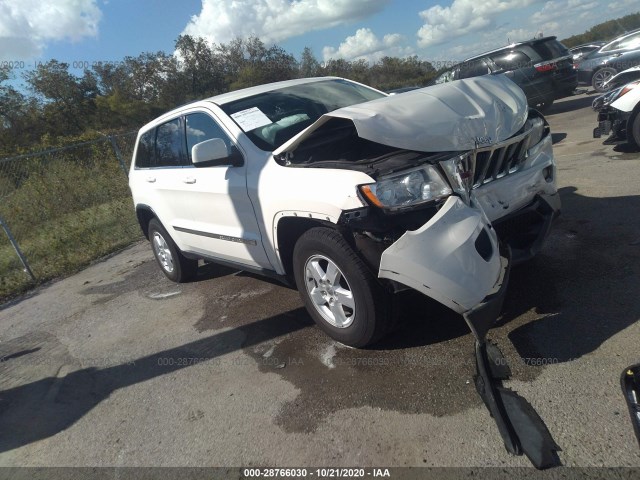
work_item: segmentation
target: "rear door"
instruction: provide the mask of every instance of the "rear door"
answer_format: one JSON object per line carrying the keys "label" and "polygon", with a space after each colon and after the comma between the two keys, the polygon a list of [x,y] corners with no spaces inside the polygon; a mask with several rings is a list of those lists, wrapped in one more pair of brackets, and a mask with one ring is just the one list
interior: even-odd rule
{"label": "rear door", "polygon": [[185,248],[182,233],[174,228],[186,224],[189,220],[189,209],[183,194],[184,187],[182,174],[186,161],[184,149],[184,132],[182,119],[179,117],[168,121],[142,134],[136,152],[135,166],[131,173],[131,181],[136,187],[136,203],[149,206],[155,213],[168,232],[181,249]]}

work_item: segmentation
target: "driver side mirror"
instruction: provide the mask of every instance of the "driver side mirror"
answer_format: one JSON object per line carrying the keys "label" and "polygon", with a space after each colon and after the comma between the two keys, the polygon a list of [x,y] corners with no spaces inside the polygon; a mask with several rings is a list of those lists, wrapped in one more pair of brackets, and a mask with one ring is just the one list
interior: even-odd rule
{"label": "driver side mirror", "polygon": [[226,143],[221,138],[213,138],[199,143],[192,147],[192,162],[195,167],[228,166],[238,167],[244,165],[244,160],[241,154],[235,146],[228,149]]}

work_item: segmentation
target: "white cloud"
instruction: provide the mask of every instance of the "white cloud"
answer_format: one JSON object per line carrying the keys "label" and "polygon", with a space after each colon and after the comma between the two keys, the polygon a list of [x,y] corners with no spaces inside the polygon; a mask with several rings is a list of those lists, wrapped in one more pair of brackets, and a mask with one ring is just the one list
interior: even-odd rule
{"label": "white cloud", "polygon": [[571,18],[577,15],[592,11],[599,6],[598,2],[586,2],[582,0],[553,0],[545,3],[544,7],[541,10],[534,13],[531,18],[532,23],[536,24],[553,21],[563,17]]}
{"label": "white cloud", "polygon": [[202,0],[202,9],[200,13],[192,17],[182,34],[204,37],[214,43],[225,43],[238,37],[244,38],[254,35],[266,42],[276,42],[312,31],[329,28],[359,20],[379,12],[390,0],[298,0],[294,2],[287,0]]}
{"label": "white cloud", "polygon": [[355,34],[346,38],[337,49],[327,45],[323,49],[323,56],[324,60],[343,58],[349,60],[356,60],[363,59],[373,63],[385,56],[390,56],[403,57],[413,54],[413,48],[401,45],[406,41],[404,37],[398,33],[384,35],[382,39],[378,38],[369,28],[362,28],[357,30]]}
{"label": "white cloud", "polygon": [[[601,1],[596,2],[585,0],[551,0],[540,4],[533,13],[527,13],[526,17],[516,10],[506,12],[499,16],[492,18],[493,22],[487,27],[475,30],[472,35],[462,38],[464,34],[456,35],[452,34],[442,38],[437,42],[427,43],[427,45],[437,45],[426,48],[430,58],[449,61],[459,61],[474,55],[512,43],[529,39],[541,34],[547,36],[556,36],[561,40],[576,34],[582,33],[596,24],[621,15],[605,8]],[[465,33],[471,31],[469,26],[463,27]],[[453,8],[461,0],[455,0],[451,7]],[[448,28],[456,29],[450,23]],[[629,13],[628,6],[625,13]]]}
{"label": "white cloud", "polygon": [[97,36],[98,26],[102,13],[94,0],[49,0],[45,2],[37,0],[3,0],[0,4],[0,59],[9,60],[27,59],[39,56],[49,41],[67,40],[75,42],[84,37]]}
{"label": "white cloud", "polygon": [[418,31],[418,46],[425,47],[441,44],[454,38],[463,36],[469,33],[483,30],[491,26],[496,15],[510,10],[523,8],[531,4],[536,0],[454,0],[450,6],[444,7],[438,4],[423,11],[418,15],[426,22]]}

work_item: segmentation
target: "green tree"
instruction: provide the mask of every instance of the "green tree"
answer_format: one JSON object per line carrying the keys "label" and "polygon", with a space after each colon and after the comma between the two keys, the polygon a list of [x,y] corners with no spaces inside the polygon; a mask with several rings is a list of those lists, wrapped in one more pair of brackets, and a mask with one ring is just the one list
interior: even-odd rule
{"label": "green tree", "polygon": [[306,78],[318,76],[320,73],[320,65],[312,51],[310,47],[305,47],[303,51],[301,56],[301,60],[299,66],[299,74],[300,78]]}
{"label": "green tree", "polygon": [[91,71],[85,70],[83,77],[77,77],[68,71],[68,64],[53,59],[46,63],[38,65],[35,70],[28,72],[23,75],[28,87],[35,95],[37,100],[41,102],[42,113],[48,128],[51,132],[58,135],[80,133],[92,124],[95,111],[95,98],[97,94],[97,81],[95,76]]}

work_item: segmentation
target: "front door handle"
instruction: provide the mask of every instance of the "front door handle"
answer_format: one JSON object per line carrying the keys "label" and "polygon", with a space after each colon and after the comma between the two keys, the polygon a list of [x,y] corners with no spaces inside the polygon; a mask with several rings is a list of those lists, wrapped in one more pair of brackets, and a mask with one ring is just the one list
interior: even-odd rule
{"label": "front door handle", "polygon": [[193,177],[187,177],[182,181],[187,184],[192,184],[196,183],[196,179]]}
{"label": "front door handle", "polygon": [[150,183],[154,183],[156,182],[156,178],[150,176],[146,178],[146,181]]}

